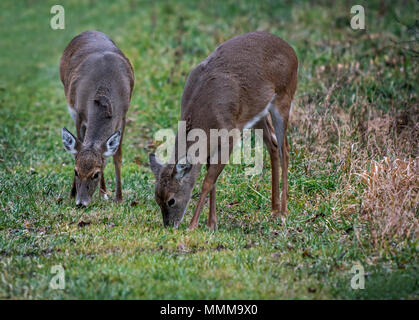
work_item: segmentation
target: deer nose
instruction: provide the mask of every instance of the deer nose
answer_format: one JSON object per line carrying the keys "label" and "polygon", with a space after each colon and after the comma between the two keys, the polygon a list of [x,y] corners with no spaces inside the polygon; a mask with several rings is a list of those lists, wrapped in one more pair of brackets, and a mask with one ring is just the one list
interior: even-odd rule
{"label": "deer nose", "polygon": [[87,201],[76,201],[76,206],[80,208],[87,208],[89,204],[89,202]]}

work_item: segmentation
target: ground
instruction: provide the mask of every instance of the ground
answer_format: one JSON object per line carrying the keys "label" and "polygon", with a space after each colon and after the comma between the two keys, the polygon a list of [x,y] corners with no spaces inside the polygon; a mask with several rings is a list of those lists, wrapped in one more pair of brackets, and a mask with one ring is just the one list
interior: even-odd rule
{"label": "ground", "polygon": [[[364,1],[365,11],[365,30],[351,30],[351,1],[318,1],[314,4],[303,1],[93,1],[60,1],[65,9],[65,30],[52,30],[50,25],[52,1],[1,1],[0,8],[0,299],[366,299],[417,299],[419,294],[418,273],[418,115],[418,2]],[[154,200],[154,177],[148,165],[148,153],[153,152],[158,144],[153,135],[160,128],[176,129],[180,113],[180,101],[187,74],[219,44],[233,36],[255,30],[266,30],[283,38],[294,48],[299,59],[299,82],[289,129],[290,153],[288,218],[276,221],[270,220],[270,163],[265,149],[263,175],[244,176],[245,165],[227,165],[218,182],[218,230],[210,231],[204,226],[209,210],[205,207],[197,230],[188,233],[187,226],[197,201],[198,183],[184,220],[178,230],[163,228],[161,214]],[[86,210],[76,208],[70,194],[74,160],[63,148],[60,133],[63,126],[76,131],[67,110],[63,87],[59,79],[59,59],[67,43],[78,33],[93,29],[107,33],[129,58],[135,70],[135,85],[123,147],[122,181],[124,201],[120,204],[104,200],[96,193],[92,205]],[[62,265],[65,273],[65,288],[57,291],[49,287],[54,265]],[[351,289],[354,265],[365,269],[365,289]],[[109,189],[115,190],[113,163],[109,161],[105,172]]]}

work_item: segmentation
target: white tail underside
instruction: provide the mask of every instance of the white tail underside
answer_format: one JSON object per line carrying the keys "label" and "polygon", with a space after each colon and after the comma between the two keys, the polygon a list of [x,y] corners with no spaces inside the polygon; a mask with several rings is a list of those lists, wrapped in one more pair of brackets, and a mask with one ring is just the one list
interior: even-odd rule
{"label": "white tail underside", "polygon": [[276,97],[276,94],[274,94],[274,95],[263,110],[259,113],[252,119],[248,122],[246,123],[243,129],[247,129],[251,128],[258,122],[265,117],[266,117],[270,109],[270,108],[274,107],[273,102],[273,101]]}

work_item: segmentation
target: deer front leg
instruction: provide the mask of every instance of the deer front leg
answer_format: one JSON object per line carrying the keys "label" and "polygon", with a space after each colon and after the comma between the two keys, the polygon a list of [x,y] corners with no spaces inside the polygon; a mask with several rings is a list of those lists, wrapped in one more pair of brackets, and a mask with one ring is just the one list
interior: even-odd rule
{"label": "deer front leg", "polygon": [[[208,194],[211,190],[214,190],[214,196],[212,197],[212,201],[215,201],[215,185],[217,178],[224,168],[226,164],[211,164],[208,168],[207,173],[205,177],[203,182],[201,194],[194,212],[194,214],[189,226],[189,230],[195,229],[198,225],[200,215],[202,210],[205,203],[206,198]],[[214,202],[213,211],[213,216],[212,220],[215,224],[216,217],[215,206]],[[211,217],[211,209],[210,211],[210,219]]]}
{"label": "deer front leg", "polygon": [[100,193],[103,194],[105,200],[108,200],[108,196],[106,188],[106,181],[104,175],[104,171],[103,169],[101,173],[100,188]]}
{"label": "deer front leg", "polygon": [[76,192],[76,178],[74,173],[74,175],[72,189],[71,188],[70,196],[71,198],[75,198],[77,190]]}
{"label": "deer front leg", "polygon": [[114,156],[113,155],[115,169],[116,183],[116,190],[115,201],[118,202],[122,202],[122,195],[121,174],[122,154],[122,143],[124,134],[125,126],[125,121],[124,119],[122,126],[120,142],[118,149]]}
{"label": "deer front leg", "polygon": [[[76,126],[77,137],[80,141],[84,141],[82,140],[81,131],[81,121],[78,115],[75,111],[70,111],[73,110],[72,108],[68,107],[70,114],[71,115]],[[72,188],[70,193],[70,197],[73,198],[75,198],[77,193],[76,184],[76,177],[74,173]]]}
{"label": "deer front leg", "polygon": [[113,156],[115,169],[116,183],[116,190],[115,201],[118,202],[122,202],[122,198],[121,181],[121,172],[122,154],[122,150],[121,145],[120,145],[115,155]]}
{"label": "deer front leg", "polygon": [[217,218],[216,215],[216,182],[213,186],[213,187],[210,192],[210,207],[208,220],[207,224],[208,228],[212,229],[213,231],[216,227]]}

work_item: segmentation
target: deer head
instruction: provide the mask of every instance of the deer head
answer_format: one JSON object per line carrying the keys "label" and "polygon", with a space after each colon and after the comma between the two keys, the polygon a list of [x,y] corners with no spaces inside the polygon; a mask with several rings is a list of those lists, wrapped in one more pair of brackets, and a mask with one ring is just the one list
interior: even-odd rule
{"label": "deer head", "polygon": [[199,170],[200,166],[191,164],[186,157],[181,160],[176,164],[163,165],[154,154],[150,154],[149,157],[150,166],[156,178],[155,197],[156,201],[160,207],[162,213],[164,227],[173,226],[177,228],[181,222],[184,216]]}
{"label": "deer head", "polygon": [[86,207],[88,206],[100,180],[104,169],[106,157],[114,155],[117,151],[120,143],[121,135],[120,131],[118,131],[113,134],[99,146],[93,145],[85,145],[65,128],[62,128],[62,139],[64,147],[67,151],[75,156],[75,168],[74,172],[75,176],[76,192],[76,205]]}

